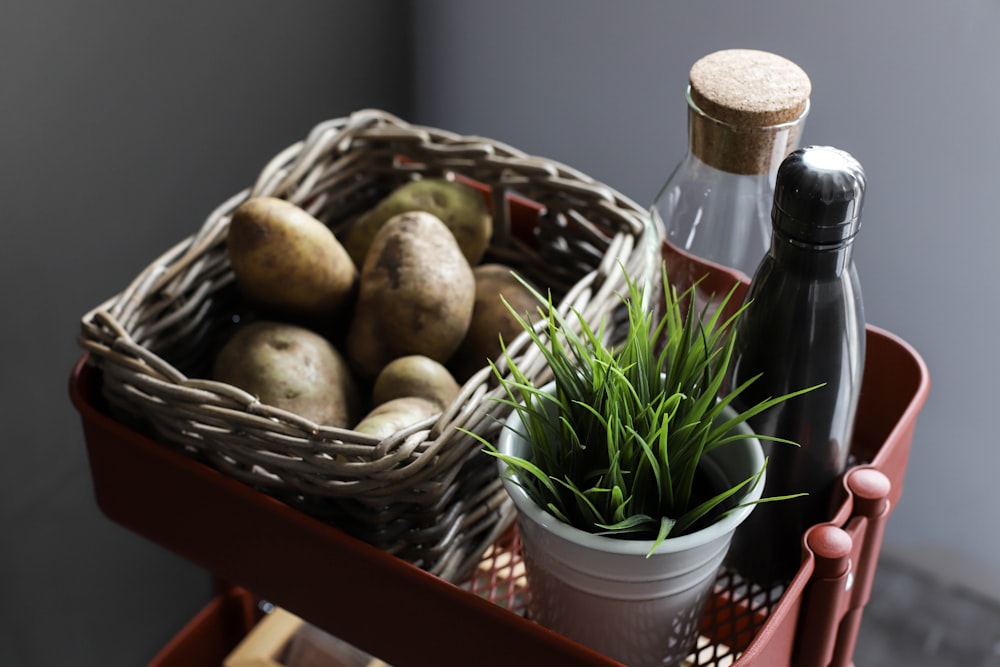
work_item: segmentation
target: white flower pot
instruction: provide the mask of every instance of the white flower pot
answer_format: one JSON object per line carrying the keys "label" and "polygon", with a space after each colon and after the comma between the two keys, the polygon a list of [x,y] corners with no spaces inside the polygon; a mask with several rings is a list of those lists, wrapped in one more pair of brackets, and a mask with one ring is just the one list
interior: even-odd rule
{"label": "white flower pot", "polygon": [[[647,558],[652,542],[593,535],[564,523],[534,503],[511,477],[514,473],[501,461],[501,476],[516,507],[529,587],[528,608],[531,620],[632,667],[679,665],[689,654],[696,636],[701,615],[736,528],[748,517],[754,506],[741,507],[706,528],[678,537],[668,538]],[[703,460],[706,472],[728,486],[734,485],[757,473],[764,466],[764,456],[759,440],[750,439],[725,445]],[[502,431],[497,445],[501,453],[524,457],[530,453],[530,445],[524,438],[519,413],[513,412]],[[763,489],[763,477],[744,497],[745,502],[759,499]]]}

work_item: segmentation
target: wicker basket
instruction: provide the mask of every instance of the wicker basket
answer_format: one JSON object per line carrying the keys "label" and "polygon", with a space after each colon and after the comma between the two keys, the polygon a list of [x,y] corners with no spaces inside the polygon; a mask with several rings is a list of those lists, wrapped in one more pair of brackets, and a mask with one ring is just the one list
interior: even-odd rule
{"label": "wicker basket", "polygon": [[[212,352],[242,307],[224,249],[231,211],[250,195],[271,195],[291,200],[328,224],[335,233],[408,179],[434,176],[474,180],[493,204],[495,233],[485,261],[502,261],[553,293],[562,312],[577,309],[592,325],[606,318],[611,336],[623,325],[614,315],[624,281],[621,264],[633,278],[657,280],[659,236],[646,211],[609,188],[561,164],[528,155],[493,141],[412,125],[378,110],[367,110],[317,125],[306,139],[281,152],[262,171],[255,184],[214,210],[199,230],[150,264],[125,290],[83,316],[80,342],[102,376],[102,392],[114,416],[242,481],[447,580],[459,581],[478,563],[483,552],[511,522],[514,514],[497,476],[495,463],[463,429],[494,438],[507,409],[492,399],[502,394],[490,368],[484,367],[465,382],[458,397],[443,413],[380,441],[358,432],[318,425],[289,412],[267,406],[234,386],[205,379]],[[540,383],[547,378],[544,362],[523,334],[509,346],[519,366]]]}

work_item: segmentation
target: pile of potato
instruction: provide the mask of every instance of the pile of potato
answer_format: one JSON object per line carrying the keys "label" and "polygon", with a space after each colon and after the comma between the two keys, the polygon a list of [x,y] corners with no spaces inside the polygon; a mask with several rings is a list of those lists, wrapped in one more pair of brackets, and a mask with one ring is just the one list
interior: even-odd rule
{"label": "pile of potato", "polygon": [[238,386],[267,404],[294,412],[319,424],[347,428],[382,438],[442,411],[457,395],[460,383],[500,354],[500,340],[510,341],[522,330],[500,298],[501,293],[518,313],[534,312],[539,302],[513,275],[510,267],[482,261],[491,240],[493,222],[482,195],[468,185],[445,179],[423,179],[402,185],[345,229],[340,238],[304,209],[273,196],[249,198],[232,214],[226,249],[239,289],[248,304],[264,315],[241,324],[220,347],[211,370],[215,379]]}

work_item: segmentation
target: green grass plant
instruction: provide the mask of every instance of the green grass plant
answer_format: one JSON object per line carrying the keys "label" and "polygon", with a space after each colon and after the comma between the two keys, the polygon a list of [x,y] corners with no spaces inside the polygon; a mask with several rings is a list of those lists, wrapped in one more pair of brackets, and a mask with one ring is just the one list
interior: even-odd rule
{"label": "green grass plant", "polygon": [[785,440],[746,434],[734,428],[757,414],[810,389],[771,398],[737,412],[725,411],[756,378],[728,390],[724,385],[734,347],[735,325],[746,305],[727,316],[723,313],[734,292],[728,293],[716,309],[696,311],[693,287],[678,295],[663,270],[662,315],[656,319],[648,306],[652,296],[626,275],[627,293],[621,296],[628,323],[623,339],[614,344],[607,343],[604,319],[594,331],[576,309],[569,313],[578,326],[573,328],[551,301],[534,290],[543,322],[536,323],[508,307],[544,356],[553,374],[554,392],[535,386],[503,348],[509,376],[493,366],[507,397],[496,399],[518,412],[531,445],[530,455],[522,458],[503,454],[483,438],[489,453],[505,461],[516,473],[514,479],[538,505],[566,523],[591,533],[654,541],[653,551],[665,538],[685,534],[731,510],[760,479],[765,469],[729,488],[707,495],[699,492],[698,466],[705,454],[751,436],[795,445]]}

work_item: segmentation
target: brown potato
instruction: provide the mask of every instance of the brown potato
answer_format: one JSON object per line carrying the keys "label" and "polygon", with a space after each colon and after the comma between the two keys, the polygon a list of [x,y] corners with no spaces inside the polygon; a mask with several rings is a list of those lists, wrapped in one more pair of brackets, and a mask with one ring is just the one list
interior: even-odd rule
{"label": "brown potato", "polygon": [[253,197],[241,204],[233,213],[227,237],[227,253],[239,287],[247,300],[257,305],[312,317],[327,318],[349,305],[356,287],[358,271],[348,254],[329,228],[306,211],[288,201],[272,197]]}
{"label": "brown potato", "polygon": [[434,360],[422,355],[408,355],[393,360],[384,367],[375,380],[372,392],[373,403],[377,405],[406,396],[414,396],[430,400],[443,409],[454,400],[461,388],[445,366]]}
{"label": "brown potato", "polygon": [[442,408],[436,402],[413,396],[406,396],[392,399],[375,407],[357,424],[353,430],[383,439],[401,430],[441,412]]}
{"label": "brown potato", "polygon": [[258,397],[263,403],[293,412],[318,424],[347,428],[356,421],[360,413],[359,392],[346,360],[328,340],[308,329],[297,325],[268,321],[256,321],[240,327],[224,344],[214,360],[212,375],[214,379],[234,385]]}
{"label": "brown potato", "polygon": [[458,247],[454,237],[440,220],[427,212],[410,212],[389,219],[376,235],[361,271],[358,299],[346,339],[347,356],[356,372],[364,380],[373,380],[388,362],[403,355],[420,354],[445,364],[464,338],[472,316],[475,292],[475,280],[470,266]]}
{"label": "brown potato", "polygon": [[531,291],[514,276],[511,267],[502,264],[492,263],[475,267],[473,271],[476,282],[475,302],[472,320],[465,337],[449,365],[457,380],[464,381],[492,360],[496,361],[502,353],[500,338],[507,345],[523,331],[523,327],[500,299],[501,294],[516,312],[523,316],[528,313],[535,317],[541,304]]}
{"label": "brown potato", "polygon": [[480,262],[491,240],[493,221],[482,195],[468,185],[445,179],[422,179],[401,185],[371,209],[362,215],[342,234],[344,247],[360,268],[377,232],[388,220],[402,213],[414,211],[423,211],[435,215],[450,229],[469,264],[473,267]]}

